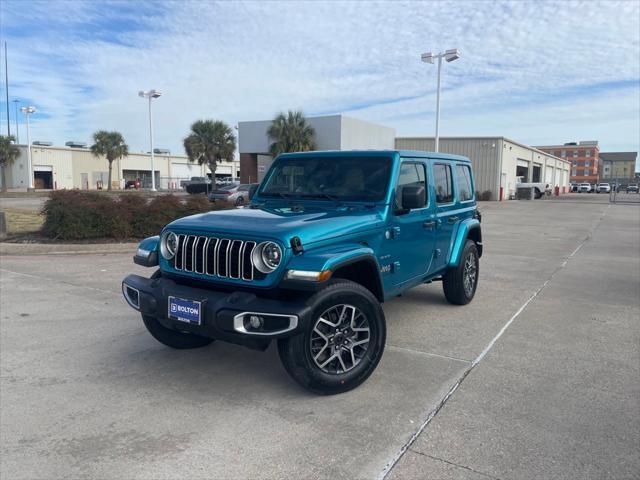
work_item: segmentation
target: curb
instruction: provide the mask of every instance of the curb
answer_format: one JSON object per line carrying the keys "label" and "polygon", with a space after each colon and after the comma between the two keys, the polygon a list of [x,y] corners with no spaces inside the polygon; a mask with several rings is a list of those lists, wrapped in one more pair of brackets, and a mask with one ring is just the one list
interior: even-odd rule
{"label": "curb", "polygon": [[20,243],[0,243],[0,255],[44,255],[67,254],[121,254],[128,253],[134,256],[138,243],[120,243],[98,244],[64,244]]}

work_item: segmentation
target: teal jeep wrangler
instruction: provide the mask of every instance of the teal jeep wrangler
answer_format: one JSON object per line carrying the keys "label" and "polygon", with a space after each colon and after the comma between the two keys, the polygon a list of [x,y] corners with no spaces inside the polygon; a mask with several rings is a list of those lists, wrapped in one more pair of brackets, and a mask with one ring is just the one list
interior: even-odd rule
{"label": "teal jeep wrangler", "polygon": [[414,151],[336,151],[284,154],[276,158],[259,187],[251,193],[251,203],[244,208],[206,213],[179,219],[167,225],[158,236],[145,239],[140,244],[133,261],[138,264],[158,268],[150,278],[130,274],[123,280],[122,291],[129,305],[140,312],[146,328],[159,342],[174,348],[197,348],[219,340],[264,350],[276,339],[279,355],[287,372],[302,386],[319,394],[335,394],[355,388],[369,377],[382,357],[386,335],[385,317],[380,304],[419,284],[441,281],[447,301],[460,306],[471,302],[478,284],[479,262],[483,249],[479,214],[475,201],[473,173],[467,157]]}

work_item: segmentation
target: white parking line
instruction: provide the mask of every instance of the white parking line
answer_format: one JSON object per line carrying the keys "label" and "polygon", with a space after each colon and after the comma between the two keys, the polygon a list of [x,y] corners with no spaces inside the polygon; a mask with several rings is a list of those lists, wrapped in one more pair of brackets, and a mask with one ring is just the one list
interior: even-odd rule
{"label": "white parking line", "polygon": [[575,249],[564,260],[551,274],[547,279],[522,305],[504,325],[479,355],[475,358],[471,364],[461,375],[459,379],[428,415],[417,431],[413,433],[409,440],[405,443],[385,466],[378,476],[377,480],[383,480],[404,454],[426,428],[469,374],[485,357],[504,333],[507,329],[524,310],[546,287],[559,271],[565,268],[569,260],[574,257],[592,236],[594,231],[599,227],[610,205],[609,205],[602,214],[598,221],[589,233]]}

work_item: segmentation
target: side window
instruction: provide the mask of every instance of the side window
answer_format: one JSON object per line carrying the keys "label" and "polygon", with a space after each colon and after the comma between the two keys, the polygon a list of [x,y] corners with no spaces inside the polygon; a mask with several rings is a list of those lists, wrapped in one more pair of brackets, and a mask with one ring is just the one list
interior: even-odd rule
{"label": "side window", "polygon": [[465,165],[456,165],[456,179],[457,187],[458,191],[459,201],[462,202],[468,201],[473,199],[473,185],[472,187],[470,168]]}
{"label": "side window", "polygon": [[453,202],[453,195],[452,174],[450,165],[442,164],[434,164],[433,168],[434,172],[434,181],[436,192],[436,204],[444,204]]}
{"label": "side window", "polygon": [[416,162],[402,162],[396,189],[396,208],[400,208],[402,201],[401,192],[403,186],[421,186],[425,187],[426,200],[425,205],[428,205],[428,197],[426,183],[425,184],[426,177],[426,173],[424,164]]}

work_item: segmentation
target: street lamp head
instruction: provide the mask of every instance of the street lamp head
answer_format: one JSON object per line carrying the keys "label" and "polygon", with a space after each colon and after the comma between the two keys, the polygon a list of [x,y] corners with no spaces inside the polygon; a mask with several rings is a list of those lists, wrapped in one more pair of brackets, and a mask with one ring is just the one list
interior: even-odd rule
{"label": "street lamp head", "polygon": [[147,98],[157,98],[161,96],[162,94],[158,91],[154,89],[147,91],[139,91],[138,94],[140,97]]}
{"label": "street lamp head", "polygon": [[30,106],[26,107],[22,107],[21,106],[20,111],[26,114],[30,114],[35,112],[37,111],[35,107],[33,106]]}
{"label": "street lamp head", "polygon": [[429,52],[421,55],[421,60],[426,63],[430,63],[433,64],[434,62],[435,56],[433,53]]}
{"label": "street lamp head", "polygon": [[445,59],[447,62],[451,62],[456,60],[460,58],[460,53],[458,49],[450,49],[445,51],[445,56],[444,54]]}

